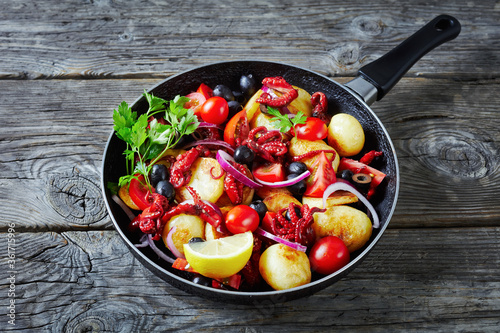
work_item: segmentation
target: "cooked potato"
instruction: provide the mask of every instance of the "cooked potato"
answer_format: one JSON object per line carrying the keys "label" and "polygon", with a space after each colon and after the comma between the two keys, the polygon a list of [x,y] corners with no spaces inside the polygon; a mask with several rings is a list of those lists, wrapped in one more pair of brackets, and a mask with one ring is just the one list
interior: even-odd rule
{"label": "cooked potato", "polygon": [[[242,196],[242,200],[241,204],[248,205],[252,202],[255,191],[254,189],[247,186],[243,186]],[[233,207],[234,205],[225,191],[224,191],[216,203],[217,207]],[[251,172],[248,168],[248,167],[245,166],[246,176],[252,179],[253,179],[253,176]]]}
{"label": "cooked potato", "polygon": [[303,252],[291,248],[283,244],[278,243],[271,246],[266,249],[261,256],[259,262],[259,270],[264,280],[275,290],[283,290],[292,288],[306,284],[311,281],[311,274],[310,263],[307,255]]}
{"label": "cooked potato", "polygon": [[[224,172],[217,160],[213,158],[200,157],[195,161],[191,167],[192,176],[187,186],[191,187],[195,190],[202,200],[207,200],[215,203],[221,196],[224,190],[223,186],[224,176],[223,176],[215,180],[212,176],[218,176],[223,172]],[[177,201],[180,202],[185,200],[192,199],[192,197],[186,188],[182,187],[177,191],[176,196]]]}
{"label": "cooked potato", "polygon": [[275,194],[281,194],[292,195],[292,193],[285,187],[274,188],[266,186],[262,186],[256,190],[256,194],[261,198],[265,198],[269,196],[271,196]]}
{"label": "cooked potato", "polygon": [[263,91],[259,89],[250,99],[246,104],[244,108],[246,111],[248,121],[250,122],[253,118],[256,113],[259,109],[260,107],[260,103],[255,102],[260,96],[263,92]]}
{"label": "cooked potato", "polygon": [[264,113],[259,110],[257,110],[254,115],[251,121],[249,121],[249,127],[252,129],[257,127],[262,126],[266,127],[269,130],[279,130],[279,126],[271,122],[272,116]]}
{"label": "cooked potato", "polygon": [[175,246],[180,253],[184,255],[183,244],[188,243],[191,238],[196,237],[200,237],[205,239],[205,223],[200,217],[191,215],[181,214],[176,216],[175,216],[167,222],[162,235],[162,238],[166,246],[168,247],[166,240],[169,231],[176,225],[176,229],[172,236],[172,240]]}
{"label": "cooked potato", "polygon": [[315,232],[317,239],[330,235],[336,236],[343,240],[350,252],[357,250],[364,246],[371,236],[372,232],[372,223],[365,213],[349,206],[334,206],[327,209],[325,213],[315,213],[312,227]]}
{"label": "cooked potato", "polygon": [[302,206],[302,205],[293,195],[284,193],[279,193],[269,196],[265,197],[263,200],[264,203],[267,207],[269,212],[277,212],[281,209],[284,208],[288,208],[289,204],[292,202],[300,206]]}
{"label": "cooked potato", "polygon": [[[327,199],[326,204],[326,208],[334,206],[343,205],[357,202],[358,198],[353,194],[347,191],[336,191],[330,195]],[[323,208],[323,198],[312,197],[302,196],[302,204],[306,204],[310,207],[314,207]]]}
{"label": "cooked potato", "polygon": [[205,226],[205,240],[212,240],[220,238],[229,236],[231,234],[227,233],[228,234],[219,231],[209,223],[206,223]]}
{"label": "cooked potato", "polygon": [[333,116],[328,127],[328,142],[330,146],[334,147],[341,156],[352,156],[358,154],[362,149],[364,145],[365,139],[363,128],[357,119],[349,114],[340,113]]}
{"label": "cooked potato", "polygon": [[294,86],[295,90],[296,88],[298,92],[298,97],[290,103],[287,107],[290,112],[294,114],[297,114],[301,110],[303,114],[308,117],[312,115],[312,109],[311,96],[308,92],[301,88]]}
{"label": "cooked potato", "polygon": [[128,184],[121,187],[120,188],[118,192],[118,195],[121,200],[130,208],[135,210],[139,210],[139,208],[132,200],[129,194],[128,185]]}
{"label": "cooked potato", "polygon": [[[294,137],[290,141],[289,154],[293,157],[302,155],[310,151],[319,150],[335,150],[334,148],[328,145],[322,140],[313,141],[297,139],[298,138]],[[319,155],[315,155],[315,156],[308,158],[303,159],[302,162],[304,162],[310,170],[311,170],[317,159]],[[339,154],[334,154],[336,155],[332,163],[333,168],[336,173],[340,162]],[[333,155],[332,153],[326,153],[326,155],[330,160]]]}

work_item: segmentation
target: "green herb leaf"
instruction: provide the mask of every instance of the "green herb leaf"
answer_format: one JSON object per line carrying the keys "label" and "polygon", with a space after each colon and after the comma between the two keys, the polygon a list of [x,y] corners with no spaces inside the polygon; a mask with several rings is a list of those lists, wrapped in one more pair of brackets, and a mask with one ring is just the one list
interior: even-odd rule
{"label": "green herb leaf", "polygon": [[282,115],[279,110],[271,107],[267,108],[268,113],[274,116],[270,121],[279,128],[280,132],[285,133],[289,131],[293,127],[296,125],[305,123],[307,118],[304,114],[300,111],[292,117],[290,117],[287,115]]}

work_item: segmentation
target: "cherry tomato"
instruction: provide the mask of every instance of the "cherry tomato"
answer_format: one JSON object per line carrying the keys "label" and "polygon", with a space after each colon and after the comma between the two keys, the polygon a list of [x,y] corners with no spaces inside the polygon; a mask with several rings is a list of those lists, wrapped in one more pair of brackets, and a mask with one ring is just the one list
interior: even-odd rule
{"label": "cherry tomato", "polygon": [[131,199],[137,206],[140,210],[144,210],[150,206],[152,202],[152,197],[150,193],[154,192],[154,188],[151,188],[151,192],[148,188],[142,175],[139,175],[137,179],[133,178],[130,182],[129,187],[129,194]]}
{"label": "cherry tomato", "polygon": [[306,181],[307,185],[307,189],[303,196],[322,197],[325,190],[328,186],[336,181],[336,175],[331,162],[328,158],[324,152],[323,152],[318,155],[317,159],[313,165],[312,175],[308,177]]}
{"label": "cherry tomato", "polygon": [[260,220],[259,216],[256,210],[246,205],[238,205],[231,209],[227,214],[225,219],[225,223],[226,227],[231,233],[235,234],[239,233],[243,233],[247,231],[254,231],[258,228]]}
{"label": "cherry tomato", "polygon": [[382,172],[376,169],[358,161],[351,159],[343,157],[340,162],[338,169],[338,173],[344,170],[349,170],[355,173],[364,173],[372,175],[372,181],[371,181],[369,190],[367,195],[368,199],[374,195],[376,187],[382,182],[386,175]]}
{"label": "cherry tomato", "polygon": [[294,126],[295,135],[298,139],[307,140],[311,141],[322,140],[326,138],[328,134],[328,128],[326,124],[320,119],[315,117],[308,117],[305,124],[299,124]]}
{"label": "cherry tomato", "polygon": [[205,103],[206,99],[204,95],[198,92],[194,92],[187,95],[186,96],[191,100],[187,102],[186,102],[183,107],[187,109],[193,109],[196,116],[197,115],[199,119],[200,117],[201,119],[200,109],[201,111],[201,106]]}
{"label": "cherry tomato", "polygon": [[340,269],[349,263],[350,259],[350,254],[347,247],[341,239],[335,236],[327,236],[318,240],[312,247],[309,256],[311,267],[311,269],[321,274],[328,275]]}
{"label": "cherry tomato", "polygon": [[227,102],[224,98],[215,96],[206,100],[203,104],[200,111],[202,119],[206,122],[216,124],[221,124],[226,121],[229,113],[229,110]]}
{"label": "cherry tomato", "polygon": [[249,131],[249,126],[248,121],[245,110],[242,110],[232,117],[228,122],[225,127],[224,134],[224,141],[232,145],[232,146],[236,146],[236,139],[238,138],[242,140],[247,139]]}
{"label": "cherry tomato", "polygon": [[276,213],[275,212],[271,212],[267,211],[262,221],[262,223],[261,225],[264,230],[272,233],[272,227],[271,229],[272,221],[276,215]]}
{"label": "cherry tomato", "polygon": [[206,98],[204,99],[208,99],[213,96],[213,91],[210,87],[203,83],[201,83],[196,92],[199,93],[200,93]]}
{"label": "cherry tomato", "polygon": [[286,179],[284,166],[280,163],[269,163],[260,165],[253,169],[253,173],[254,177],[261,181],[268,182],[278,182],[283,181]]}

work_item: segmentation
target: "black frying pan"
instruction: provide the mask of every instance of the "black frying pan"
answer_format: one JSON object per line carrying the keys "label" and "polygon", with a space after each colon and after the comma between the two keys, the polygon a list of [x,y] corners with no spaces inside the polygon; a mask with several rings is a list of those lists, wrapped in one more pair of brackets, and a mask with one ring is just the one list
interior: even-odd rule
{"label": "black frying pan", "polygon": [[[291,84],[302,88],[311,93],[321,91],[328,97],[329,113],[335,114],[341,112],[350,114],[359,120],[364,129],[366,138],[364,151],[373,150],[383,151],[385,159],[379,169],[388,176],[377,189],[377,194],[373,201],[380,218],[381,228],[374,229],[371,239],[364,247],[351,255],[351,262],[340,270],[328,276],[315,278],[310,284],[283,291],[265,290],[255,292],[248,292],[221,290],[195,284],[181,276],[177,270],[171,268],[169,264],[160,260],[149,248],[137,249],[133,244],[138,243],[138,235],[127,232],[128,218],[119,206],[114,203],[106,186],[107,182],[117,182],[118,178],[125,173],[123,152],[126,145],[112,133],[105,149],[102,168],[102,187],[107,208],[116,229],[133,254],[154,273],[172,285],[181,289],[197,295],[217,300],[248,304],[257,304],[262,301],[281,302],[310,295],[328,286],[342,278],[358,265],[379,240],[386,228],[395,209],[399,188],[399,173],[396,153],[390,138],[384,126],[368,105],[380,99],[391,89],[416,61],[435,47],[458,36],[461,28],[457,19],[445,14],[437,17],[397,47],[379,59],[361,68],[356,78],[344,86],[320,74],[301,68],[281,63],[258,61],[239,61],[221,62],[200,67],[171,77],[149,90],[150,93],[168,100],[179,94],[184,95],[196,90],[201,82],[213,87],[220,83],[237,88],[242,74],[253,74],[259,83],[264,77],[282,76]],[[133,110],[143,114],[148,108],[148,104],[143,96],[133,103]]]}

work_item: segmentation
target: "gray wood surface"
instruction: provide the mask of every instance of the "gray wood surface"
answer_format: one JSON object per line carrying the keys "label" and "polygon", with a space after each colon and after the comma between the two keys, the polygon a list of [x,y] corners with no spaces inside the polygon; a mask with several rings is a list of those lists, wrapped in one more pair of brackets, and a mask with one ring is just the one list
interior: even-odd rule
{"label": "gray wood surface", "polygon": [[[500,5],[494,1],[378,1],[202,1],[0,1],[0,304],[0,331],[45,332],[147,332],[151,331],[314,332],[341,330],[361,332],[415,331],[422,332],[497,332],[500,324],[500,89]],[[146,89],[168,76],[200,65],[223,60],[250,59],[280,61],[314,70],[344,83],[353,78],[358,68],[388,51],[441,12],[456,16],[463,26],[459,37],[425,56],[385,98],[372,107],[387,128],[396,148],[400,164],[401,186],[397,209],[384,236],[369,256],[347,278],[312,296],[282,304],[229,305],[195,297],[168,285],[135,260],[115,232],[104,205],[100,188],[101,157],[112,126],[112,110],[122,101],[132,102]],[[8,296],[11,289],[8,250],[9,233],[15,238],[15,297]],[[15,300],[15,326],[8,323],[9,301]]]}

